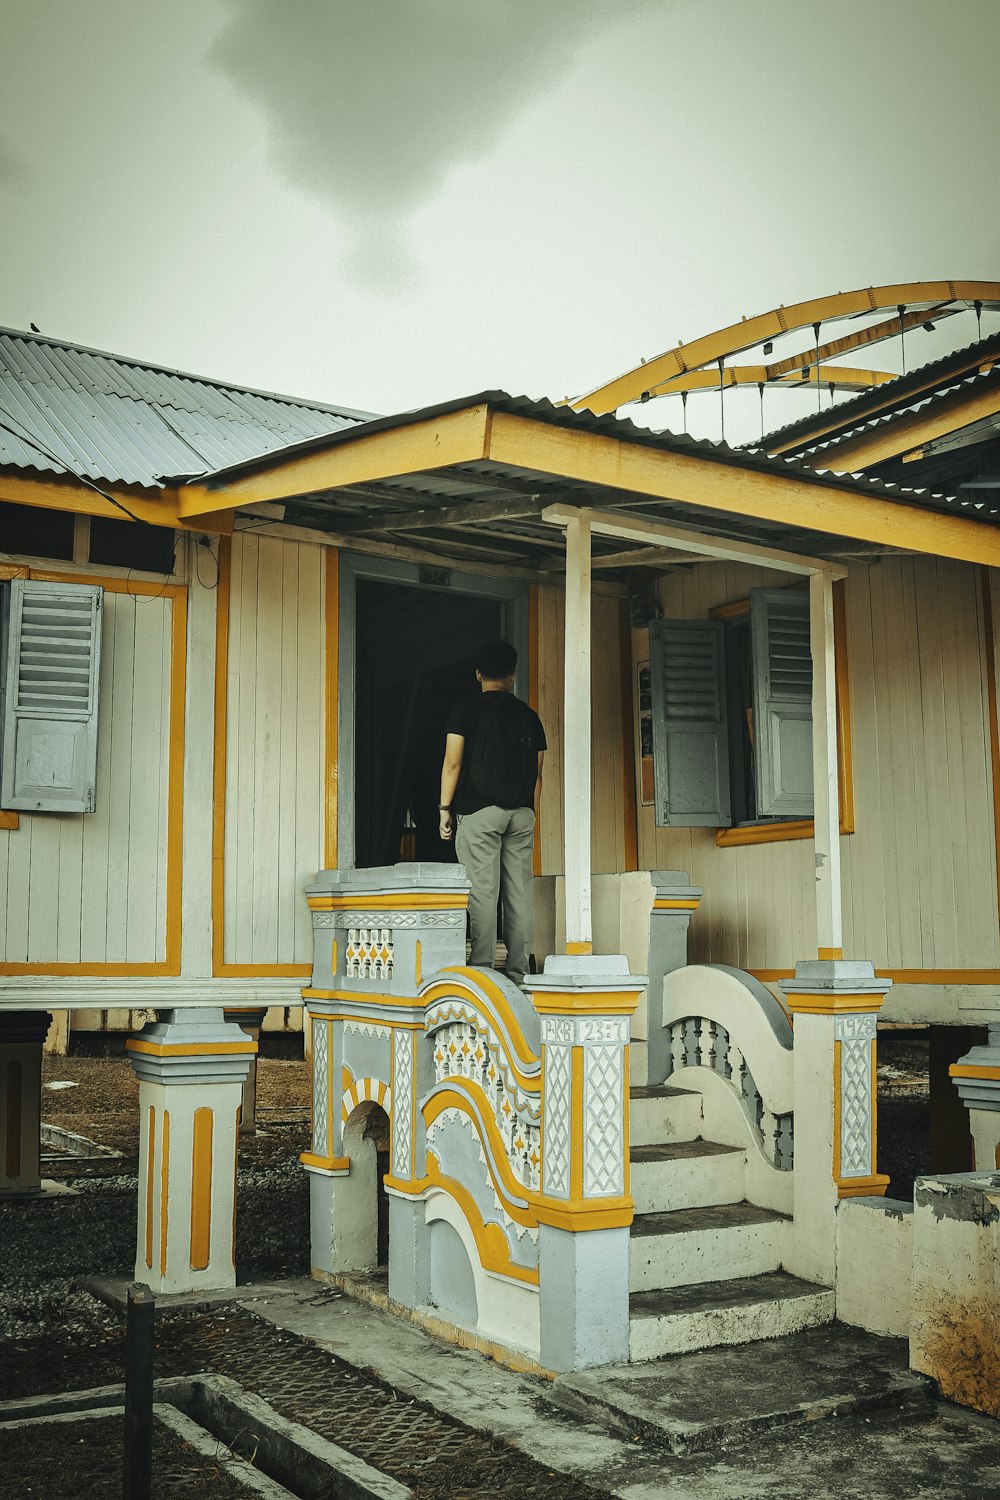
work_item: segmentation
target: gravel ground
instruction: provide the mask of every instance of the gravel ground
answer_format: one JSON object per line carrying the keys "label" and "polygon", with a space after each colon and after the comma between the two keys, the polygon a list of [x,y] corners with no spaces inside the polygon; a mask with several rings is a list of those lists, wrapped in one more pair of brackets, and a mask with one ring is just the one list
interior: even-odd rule
{"label": "gravel ground", "polygon": [[[92,1337],[117,1326],[117,1315],[71,1284],[80,1276],[133,1274],[137,1202],[138,1088],[130,1066],[124,1059],[46,1058],[43,1079],[43,1121],[124,1153],[119,1158],[49,1158],[42,1174],[74,1189],[59,1198],[0,1204],[0,1337],[24,1339],[47,1334],[61,1339]],[[308,1182],[297,1158],[308,1143],[308,1064],[264,1057],[258,1063],[258,1135],[241,1141],[235,1254],[242,1279],[309,1273]],[[52,1090],[46,1084],[72,1082],[73,1088]]]}

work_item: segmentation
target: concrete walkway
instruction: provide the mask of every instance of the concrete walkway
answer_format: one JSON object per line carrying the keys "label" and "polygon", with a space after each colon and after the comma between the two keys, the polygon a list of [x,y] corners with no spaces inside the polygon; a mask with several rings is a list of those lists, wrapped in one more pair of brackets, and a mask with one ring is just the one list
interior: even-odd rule
{"label": "concrete walkway", "polygon": [[343,1361],[481,1433],[493,1433],[542,1464],[627,1500],[667,1496],[686,1500],[857,1500],[1000,1500],[1000,1423],[935,1399],[926,1381],[908,1371],[903,1341],[881,1340],[838,1324],[779,1340],[679,1356],[650,1364],[592,1371],[551,1382],[512,1373],[479,1354],[444,1343],[409,1323],[306,1278],[237,1288],[235,1293],[158,1299],[161,1306],[203,1305],[229,1296],[270,1324],[305,1338]]}

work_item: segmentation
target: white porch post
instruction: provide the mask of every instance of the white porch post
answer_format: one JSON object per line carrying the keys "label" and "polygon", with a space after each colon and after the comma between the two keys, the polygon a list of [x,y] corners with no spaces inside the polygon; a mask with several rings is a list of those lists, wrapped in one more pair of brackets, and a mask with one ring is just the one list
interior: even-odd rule
{"label": "white porch post", "polygon": [[817,572],[810,575],[810,639],[812,658],[812,715],[817,945],[819,959],[832,961],[843,957],[839,822],[839,790],[832,579],[829,573]]}
{"label": "white porch post", "polygon": [[591,523],[589,512],[580,510],[567,518],[564,671],[564,858],[566,903],[566,952],[585,955],[592,952],[591,853]]}

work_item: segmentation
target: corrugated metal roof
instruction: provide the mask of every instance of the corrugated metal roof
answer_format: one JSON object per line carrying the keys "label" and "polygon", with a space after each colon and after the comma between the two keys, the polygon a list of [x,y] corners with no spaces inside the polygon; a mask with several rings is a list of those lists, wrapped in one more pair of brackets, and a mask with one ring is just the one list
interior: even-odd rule
{"label": "corrugated metal roof", "polygon": [[269,453],[293,444],[352,428],[371,418],[369,413],[243,388],[19,330],[0,329],[0,466],[85,476],[91,480],[157,487],[166,476],[201,474]]}
{"label": "corrugated metal roof", "polygon": [[[868,411],[874,416],[893,415],[905,408],[908,397],[920,401],[940,394],[953,383],[957,372],[966,372],[977,359],[986,362],[1000,358],[1000,332],[964,347],[857,396],[773,430],[748,447],[767,450],[776,445],[794,445],[799,452],[809,444],[811,434],[818,426],[827,427],[833,418],[837,423],[837,437],[843,436],[849,424],[865,422]],[[893,403],[888,414],[884,409],[887,402]]]}

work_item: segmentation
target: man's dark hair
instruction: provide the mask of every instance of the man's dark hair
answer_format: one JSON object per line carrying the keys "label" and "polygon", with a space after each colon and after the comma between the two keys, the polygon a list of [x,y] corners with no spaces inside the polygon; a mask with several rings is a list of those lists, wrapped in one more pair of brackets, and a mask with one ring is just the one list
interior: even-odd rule
{"label": "man's dark hair", "polygon": [[482,678],[488,681],[503,681],[514,673],[517,663],[517,650],[506,640],[495,640],[481,647],[476,655],[475,661],[476,667]]}

